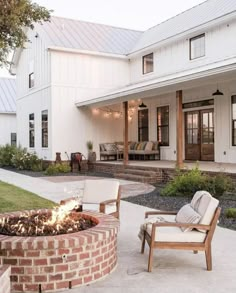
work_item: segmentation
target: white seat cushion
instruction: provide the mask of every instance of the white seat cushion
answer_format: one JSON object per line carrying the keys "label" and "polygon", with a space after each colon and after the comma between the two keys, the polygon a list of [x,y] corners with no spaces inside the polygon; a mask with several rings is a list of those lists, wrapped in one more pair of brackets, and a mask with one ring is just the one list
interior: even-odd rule
{"label": "white seat cushion", "polygon": [[84,185],[83,199],[83,203],[94,203],[99,204],[99,203],[104,201],[113,199],[117,199],[119,187],[119,181],[116,180],[112,180],[102,179],[100,180],[85,180]]}
{"label": "white seat cushion", "polygon": [[[86,203],[88,204],[83,204],[83,211],[88,210],[92,211],[96,211],[99,212],[99,204],[90,204]],[[110,205],[106,205],[105,208],[105,214],[110,214],[116,212],[116,205],[114,204],[108,204]]]}
{"label": "white seat cushion", "polygon": [[[192,242],[203,243],[205,239],[206,235],[205,234],[195,230],[186,232],[184,232],[178,227],[157,227],[156,230],[155,237],[155,241],[160,242]],[[147,233],[151,236],[152,225],[148,224],[146,228]]]}

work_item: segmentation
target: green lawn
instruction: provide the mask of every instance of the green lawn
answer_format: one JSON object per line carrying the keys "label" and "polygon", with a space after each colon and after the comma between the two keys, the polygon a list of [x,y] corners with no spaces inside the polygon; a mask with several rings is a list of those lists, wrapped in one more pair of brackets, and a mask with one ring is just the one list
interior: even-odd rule
{"label": "green lawn", "polygon": [[18,211],[23,210],[27,210],[41,208],[51,208],[57,205],[53,202],[43,198],[37,195],[17,187],[0,181],[0,212]]}

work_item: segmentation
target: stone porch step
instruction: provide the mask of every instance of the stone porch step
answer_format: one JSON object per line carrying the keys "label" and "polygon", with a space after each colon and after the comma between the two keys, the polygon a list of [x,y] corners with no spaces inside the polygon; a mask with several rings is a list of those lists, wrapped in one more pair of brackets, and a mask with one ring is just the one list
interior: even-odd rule
{"label": "stone porch step", "polygon": [[118,179],[128,180],[133,181],[145,183],[154,183],[157,181],[153,178],[148,176],[137,175],[121,173],[116,173],[115,175],[114,173],[114,177]]}
{"label": "stone porch step", "polygon": [[125,170],[124,168],[124,172],[125,174],[138,175],[149,177],[154,177],[156,176],[156,172],[155,171],[135,169],[126,168]]}

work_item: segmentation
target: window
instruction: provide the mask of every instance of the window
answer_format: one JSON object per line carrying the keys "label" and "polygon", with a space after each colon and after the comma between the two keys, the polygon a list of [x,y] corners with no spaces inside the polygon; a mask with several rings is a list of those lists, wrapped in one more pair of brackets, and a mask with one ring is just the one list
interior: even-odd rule
{"label": "window", "polygon": [[158,107],[157,110],[157,139],[160,145],[165,146],[169,146],[169,106],[165,106],[161,107]]}
{"label": "window", "polygon": [[231,97],[232,101],[232,145],[235,146],[236,146],[236,95],[235,95]]}
{"label": "window", "polygon": [[153,72],[153,53],[143,56],[143,74],[147,74],[148,73]]}
{"label": "window", "polygon": [[32,60],[29,65],[29,88],[30,88],[34,87],[35,83],[34,72],[34,63]]}
{"label": "window", "polygon": [[48,147],[48,111],[46,110],[44,111],[42,111],[42,147]]}
{"label": "window", "polygon": [[17,143],[15,142],[17,142],[17,138],[16,133],[11,133],[11,146],[16,146]]}
{"label": "window", "polygon": [[148,129],[148,109],[144,109],[146,110],[139,110],[138,113],[138,140],[141,141],[146,141],[150,140],[148,138],[149,127]]}
{"label": "window", "polygon": [[29,147],[33,148],[35,145],[35,127],[34,114],[29,114]]}
{"label": "window", "polygon": [[191,60],[205,56],[205,34],[201,34],[203,35],[200,35],[190,39],[190,60]]}

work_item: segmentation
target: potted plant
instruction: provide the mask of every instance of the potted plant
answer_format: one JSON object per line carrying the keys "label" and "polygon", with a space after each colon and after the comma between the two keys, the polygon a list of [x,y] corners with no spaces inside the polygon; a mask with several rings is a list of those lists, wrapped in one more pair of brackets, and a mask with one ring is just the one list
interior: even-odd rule
{"label": "potted plant", "polygon": [[96,152],[93,151],[93,142],[91,141],[87,141],[86,146],[87,144],[88,154],[88,161],[91,162],[95,162],[96,160]]}

